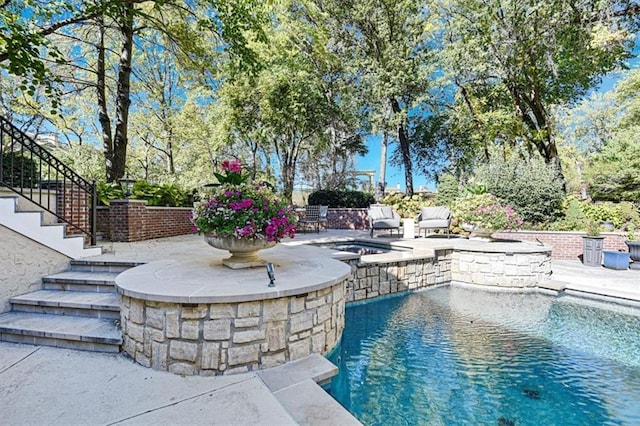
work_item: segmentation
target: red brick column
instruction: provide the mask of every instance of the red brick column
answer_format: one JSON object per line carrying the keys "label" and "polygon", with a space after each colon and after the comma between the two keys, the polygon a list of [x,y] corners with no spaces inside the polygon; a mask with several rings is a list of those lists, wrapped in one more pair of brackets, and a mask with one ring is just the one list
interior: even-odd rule
{"label": "red brick column", "polygon": [[146,239],[144,230],[145,226],[146,205],[148,201],[142,200],[110,200],[109,218],[110,240],[116,242],[127,242],[138,241]]}
{"label": "red brick column", "polygon": [[[63,219],[58,219],[62,224],[65,221],[85,230],[89,231],[90,211],[89,194],[72,183],[59,181],[55,183],[56,195],[56,210],[58,214]],[[66,226],[66,235],[82,235],[83,232],[72,226]]]}

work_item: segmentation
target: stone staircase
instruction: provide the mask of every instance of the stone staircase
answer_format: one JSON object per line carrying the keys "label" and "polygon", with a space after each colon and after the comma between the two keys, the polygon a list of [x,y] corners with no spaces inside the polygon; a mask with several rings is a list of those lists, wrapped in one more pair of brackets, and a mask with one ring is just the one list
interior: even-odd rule
{"label": "stone staircase", "polygon": [[43,278],[43,289],[11,298],[12,311],[0,315],[0,340],[10,342],[23,343],[102,352],[118,352],[122,341],[119,324],[120,318],[120,298],[115,287],[115,278],[121,272],[138,264],[131,262],[112,262],[85,260],[72,260],[68,271],[48,276]]}

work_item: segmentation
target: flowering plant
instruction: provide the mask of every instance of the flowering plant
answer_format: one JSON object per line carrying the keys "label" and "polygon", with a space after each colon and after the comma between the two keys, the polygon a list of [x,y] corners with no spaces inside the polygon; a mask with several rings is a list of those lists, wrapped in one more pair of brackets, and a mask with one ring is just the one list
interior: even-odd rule
{"label": "flowering plant", "polygon": [[468,222],[474,225],[474,228],[478,229],[499,230],[516,230],[522,225],[522,221],[517,214],[511,205],[504,206],[497,204],[493,204],[486,206],[480,207],[470,212],[467,218]]}
{"label": "flowering plant", "polygon": [[242,176],[242,164],[237,161],[224,161],[222,165],[223,174],[215,174],[219,182],[210,198],[197,205],[193,211],[192,220],[194,227],[194,232],[204,233],[215,237],[234,237],[244,239],[258,239],[273,242],[278,242],[286,236],[293,237],[296,231],[295,225],[296,217],[291,207],[278,199],[266,183],[260,183],[254,184],[247,182],[248,176]]}

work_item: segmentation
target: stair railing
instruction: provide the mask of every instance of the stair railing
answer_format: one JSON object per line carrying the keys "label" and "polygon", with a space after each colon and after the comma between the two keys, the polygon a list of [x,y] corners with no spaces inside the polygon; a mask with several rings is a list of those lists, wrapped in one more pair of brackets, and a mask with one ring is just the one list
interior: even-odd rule
{"label": "stair railing", "polygon": [[[80,234],[86,235],[91,245],[96,245],[96,219],[97,195],[95,182],[89,182],[78,174],[5,118],[0,115],[0,184],[8,189],[29,200],[67,225],[67,235]],[[55,198],[50,197],[49,193],[55,193]]]}

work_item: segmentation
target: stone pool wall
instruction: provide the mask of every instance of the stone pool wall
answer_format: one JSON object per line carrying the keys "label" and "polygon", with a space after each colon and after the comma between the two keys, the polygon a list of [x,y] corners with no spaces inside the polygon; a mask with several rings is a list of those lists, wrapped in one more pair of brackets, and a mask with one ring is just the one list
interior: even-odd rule
{"label": "stone pool wall", "polygon": [[551,252],[518,253],[467,251],[458,249],[453,254],[451,280],[457,282],[489,286],[508,287],[534,287],[541,283],[549,280],[551,273]]}
{"label": "stone pool wall", "polygon": [[344,325],[346,279],[330,287],[296,296],[239,303],[188,304],[147,301],[122,295],[121,311],[123,340],[123,350],[142,365],[179,374],[217,375],[247,372],[275,366],[304,357],[312,353],[327,354],[341,337]]}
{"label": "stone pool wall", "polygon": [[435,256],[423,257],[418,256],[410,260],[384,260],[377,261],[354,259],[348,261],[352,269],[352,273],[347,282],[346,302],[355,302],[374,298],[386,295],[419,289],[440,284],[448,284],[452,278],[452,268],[453,250],[436,250]]}

